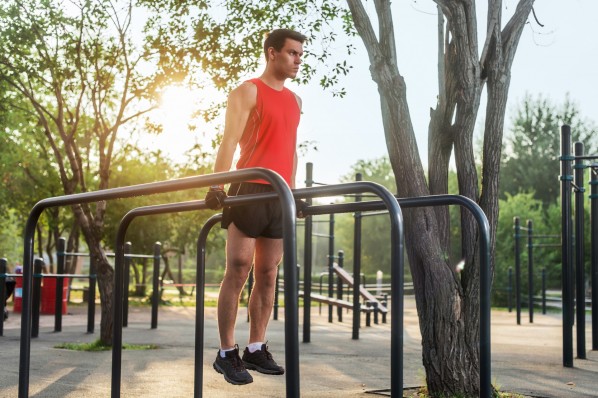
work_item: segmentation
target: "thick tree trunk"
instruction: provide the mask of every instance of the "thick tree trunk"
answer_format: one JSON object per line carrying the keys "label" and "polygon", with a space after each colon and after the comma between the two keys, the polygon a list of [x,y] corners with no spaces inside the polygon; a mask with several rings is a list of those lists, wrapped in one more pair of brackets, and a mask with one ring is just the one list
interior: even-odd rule
{"label": "thick tree trunk", "polygon": [[[396,65],[392,20],[389,4],[381,0],[374,1],[380,29],[376,36],[361,1],[348,0],[355,25],[368,50],[373,79],[378,85],[387,144],[400,195],[407,197],[447,192],[448,164],[453,148],[458,172],[459,193],[480,202],[495,231],[497,215],[498,166],[510,67],[521,29],[531,9],[532,0],[521,0],[514,16],[504,29],[504,43],[501,34],[501,1],[489,4],[488,35],[480,61],[478,56],[476,10],[474,1],[454,2],[439,0],[439,50],[440,55],[438,108],[432,110],[429,131],[429,190],[421,166],[407,105],[405,85]],[[433,394],[458,394],[475,397],[479,392],[479,262],[477,256],[477,228],[472,217],[466,212],[461,212],[462,254],[467,266],[459,276],[447,260],[449,226],[447,209],[422,209],[405,212],[407,249],[413,276],[423,341],[423,356],[429,392]],[[489,77],[489,98],[486,121],[484,156],[483,191],[480,199],[473,147],[473,133],[483,85]]]}
{"label": "thick tree trunk", "polygon": [[[100,292],[101,310],[100,337],[101,342],[106,345],[112,345],[113,325],[114,271],[106,256],[101,243],[101,228],[103,224],[103,212],[98,210],[99,216],[92,217],[86,206],[76,205],[72,207],[76,218],[79,222],[80,229],[83,234],[89,249],[91,261],[95,264],[99,291]],[[102,208],[102,205],[97,206]]]}

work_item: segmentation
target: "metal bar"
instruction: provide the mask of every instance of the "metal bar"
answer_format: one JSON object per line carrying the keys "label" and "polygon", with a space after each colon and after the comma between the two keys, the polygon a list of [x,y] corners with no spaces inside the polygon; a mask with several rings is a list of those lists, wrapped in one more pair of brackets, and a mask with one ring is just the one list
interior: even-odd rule
{"label": "metal bar", "polygon": [[534,306],[533,295],[534,291],[533,270],[533,225],[532,220],[527,220],[528,240],[528,305],[529,319],[529,323],[533,323],[534,313]]}
{"label": "metal bar", "polygon": [[562,249],[561,253],[562,265],[562,297],[563,319],[563,367],[573,367],[573,335],[572,331],[573,323],[572,307],[573,293],[571,289],[572,273],[572,233],[571,210],[571,183],[573,178],[572,174],[571,159],[571,131],[570,126],[564,124],[561,128],[561,177],[561,239]]}
{"label": "metal bar", "polygon": [[[128,327],[129,293],[130,277],[131,259],[130,254],[132,250],[132,242],[125,242],[124,247],[124,276],[123,307],[123,327]],[[152,303],[152,313],[153,311],[153,301]]]}
{"label": "metal bar", "polygon": [[153,279],[152,284],[153,288],[152,295],[152,302],[151,325],[151,329],[156,329],[158,326],[158,310],[160,298],[159,288],[160,266],[160,262],[161,242],[155,242],[154,247]]}
{"label": "metal bar", "polygon": [[66,251],[66,239],[62,237],[58,239],[57,246],[57,271],[55,297],[55,315],[54,319],[55,321],[54,332],[61,332],[62,328],[62,310],[63,288],[64,280],[62,276],[65,272],[65,261],[66,259],[64,255]]}
{"label": "metal bar", "polygon": [[[35,278],[33,285],[33,291],[32,300],[33,304],[32,309],[32,337],[39,337],[40,306],[41,294],[41,286],[42,278]],[[44,264],[43,259],[39,258],[34,260],[34,272],[41,274],[43,265]],[[61,310],[62,306],[59,307]]]}
{"label": "metal bar", "polygon": [[508,267],[508,280],[507,295],[508,313],[512,312],[512,281],[513,277],[512,272],[512,267]]}
{"label": "metal bar", "polygon": [[[268,170],[257,168],[210,174],[129,186],[48,198],[39,201],[32,208],[27,219],[24,231],[23,280],[23,310],[21,314],[21,320],[19,370],[19,398],[26,398],[29,394],[29,389],[31,337],[31,319],[32,279],[34,248],[34,236],[37,223],[43,211],[48,208],[123,198],[184,190],[202,187],[224,182],[240,182],[246,180],[248,176],[260,178],[264,174],[274,175],[274,173]],[[120,310],[121,304],[119,300],[116,305],[119,315],[122,315]],[[119,323],[123,320],[119,319]]]}
{"label": "metal bar", "polygon": [[87,333],[94,333],[95,315],[95,304],[96,284],[95,265],[93,257],[90,257],[89,270],[89,274],[88,303],[88,314]]}
{"label": "metal bar", "polygon": [[[298,306],[296,260],[295,219],[296,210],[292,194],[288,186],[279,175],[269,170],[254,168],[202,176],[211,178],[204,184],[237,182],[260,178],[270,182],[281,202],[283,225],[283,239],[285,286],[285,341],[286,397],[299,397],[299,360],[298,337]],[[123,248],[126,231],[131,221],[138,216],[152,214],[157,211],[161,213],[171,211],[184,211],[190,202],[134,209],[126,214],[121,221],[116,237],[115,252],[115,303],[122,303],[123,277]],[[112,397],[119,397],[121,385],[122,335],[122,306],[116,305],[114,314],[112,362]],[[245,204],[249,202],[243,197],[235,197],[225,199],[224,205]],[[264,201],[264,195],[255,195],[258,201]],[[220,176],[219,180],[212,182],[213,176]]]}
{"label": "metal bar", "polygon": [[[304,301],[303,312],[304,316],[303,323],[303,342],[308,344],[311,340],[311,302],[312,282],[313,258],[312,245],[313,223],[312,216],[306,216],[304,220],[304,292],[303,303]],[[313,187],[313,163],[309,162],[306,165],[306,179],[305,183],[307,188]],[[306,198],[307,205],[311,206],[313,202],[311,198]]]}
{"label": "metal bar", "polygon": [[0,336],[3,336],[4,322],[4,315],[6,300],[6,288],[7,266],[7,262],[8,262],[6,258],[0,258]]}
{"label": "metal bar", "polygon": [[515,250],[515,289],[516,311],[516,319],[517,325],[521,325],[521,277],[520,254],[520,221],[519,217],[514,217],[514,228],[515,232],[514,236]]}
{"label": "metal bar", "polygon": [[[391,376],[393,380],[392,389],[402,393],[402,382],[403,374],[402,369],[403,351],[402,337],[403,315],[403,286],[396,287],[397,279],[401,282],[404,268],[403,245],[402,217],[396,199],[384,188],[380,185],[368,182],[363,182],[359,184],[350,183],[323,187],[312,188],[310,193],[314,195],[329,196],[362,190],[368,192],[375,192],[385,200],[381,204],[390,208],[392,241],[396,243],[391,246],[391,260],[394,278],[393,291],[398,293],[392,299],[393,322],[391,324]],[[136,215],[156,214],[176,211],[185,211],[205,208],[204,201],[196,201],[180,204],[174,204],[149,207],[136,209]],[[267,200],[274,200],[277,196],[270,194],[262,194],[258,195],[245,195],[241,197],[231,197],[226,199],[224,204],[228,206],[251,203]],[[287,294],[293,285],[287,285],[289,277],[285,277],[285,302],[287,298]],[[289,275],[288,263],[285,263],[285,274]],[[287,375],[287,396],[290,396],[288,391],[290,382]],[[116,238],[121,234],[120,230],[125,223],[124,218]],[[293,268],[291,276],[296,278],[296,273]],[[117,255],[117,268],[120,260]],[[125,222],[130,224],[130,219]],[[289,367],[285,373],[289,373]],[[287,347],[284,351],[289,352]],[[298,297],[295,290],[294,295]],[[116,276],[120,275],[117,271]]]}
{"label": "metal bar", "polygon": [[[337,278],[337,298],[340,300],[344,299],[343,298],[343,282],[341,277]],[[345,267],[344,266],[344,253],[341,249],[338,252],[338,266],[341,268]],[[339,306],[337,306],[337,316],[338,322],[342,322],[343,321],[342,314],[343,308]]]}
{"label": "metal bar", "polygon": [[575,160],[593,160],[598,159],[598,155],[577,155],[577,154],[572,158]]}
{"label": "metal bar", "polygon": [[195,351],[194,374],[194,398],[201,398],[203,390],[203,350],[205,331],[204,332],[205,288],[205,274],[206,244],[207,238],[211,228],[222,220],[222,214],[216,214],[207,220],[200,232],[197,241],[197,254],[196,277],[197,292],[196,293],[196,311],[195,334]]}
{"label": "metal bar", "polygon": [[[362,212],[356,211],[354,214],[354,238],[353,251],[354,249],[353,258],[353,275],[361,275],[361,260],[362,254],[361,247],[362,235],[361,237],[362,227]],[[357,341],[359,338],[359,333],[361,318],[361,302],[359,282],[358,279],[354,278],[353,299],[353,308],[352,339]],[[355,203],[362,202],[362,198],[361,194],[355,194]],[[355,179],[358,182],[363,180],[361,173],[357,173]]]}
{"label": "metal bar", "polygon": [[[483,211],[476,202],[466,197],[457,195],[430,195],[432,196],[409,198],[396,198],[400,208],[407,208],[429,206],[460,205],[471,212],[477,222],[480,234],[480,346],[480,393],[482,397],[492,397],[490,334],[491,326],[490,322],[491,310],[490,300],[491,286],[490,251],[490,229],[488,221]],[[326,211],[324,206],[312,206],[309,210],[309,214],[323,214],[327,212],[346,213],[357,211],[383,210],[383,204],[379,201],[368,201],[358,203],[344,203],[328,205]],[[298,188],[294,193],[296,197],[305,197],[308,193]],[[393,301],[392,307],[396,306]],[[395,318],[394,312],[391,317]],[[394,300],[394,295],[390,300]]]}
{"label": "metal bar", "polygon": [[591,203],[591,274],[592,298],[592,350],[598,350],[598,170],[592,168],[591,175],[591,179],[590,183],[591,189],[590,199]]}
{"label": "metal bar", "polygon": [[[333,298],[334,294],[334,273],[333,269],[334,259],[334,230],[335,222],[333,212],[329,216],[329,231],[328,260],[328,270],[329,274],[328,283],[328,297]],[[329,303],[328,308],[328,322],[331,323],[333,322],[333,305]]]}
{"label": "metal bar", "polygon": [[579,159],[584,153],[584,145],[580,142],[575,142],[574,147],[576,160],[574,165],[575,171],[574,181],[576,186],[574,197],[575,201],[575,263],[576,269],[575,273],[576,284],[575,288],[576,296],[576,316],[577,324],[576,326],[577,358],[582,359],[586,359],[585,337],[585,243],[584,238],[585,234],[584,227],[585,218],[584,209],[584,196],[585,191],[584,186],[584,177],[583,160]]}

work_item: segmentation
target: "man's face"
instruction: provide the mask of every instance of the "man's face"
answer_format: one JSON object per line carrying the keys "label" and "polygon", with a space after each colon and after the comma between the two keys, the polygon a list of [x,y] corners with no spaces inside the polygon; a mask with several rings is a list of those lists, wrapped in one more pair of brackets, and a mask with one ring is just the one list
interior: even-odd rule
{"label": "man's face", "polygon": [[269,52],[269,60],[280,78],[295,78],[299,70],[300,65],[302,61],[301,58],[303,54],[303,46],[301,42],[287,38],[283,47],[279,52],[270,47]]}

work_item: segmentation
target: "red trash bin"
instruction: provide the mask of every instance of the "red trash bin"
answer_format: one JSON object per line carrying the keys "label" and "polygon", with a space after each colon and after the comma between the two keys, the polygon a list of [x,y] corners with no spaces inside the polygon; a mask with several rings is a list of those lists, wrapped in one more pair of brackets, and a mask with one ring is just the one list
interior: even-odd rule
{"label": "red trash bin", "polygon": [[[22,297],[23,277],[17,276],[15,279],[15,288],[13,294],[13,311],[16,313],[20,313],[22,310]],[[22,267],[18,265],[15,269],[15,274],[22,274]]]}
{"label": "red trash bin", "polygon": [[[41,307],[40,314],[55,314],[56,289],[56,285],[57,277],[44,277],[42,281],[41,294]],[[67,314],[67,301],[68,285],[69,281],[68,278],[63,278],[62,312],[62,314]]]}

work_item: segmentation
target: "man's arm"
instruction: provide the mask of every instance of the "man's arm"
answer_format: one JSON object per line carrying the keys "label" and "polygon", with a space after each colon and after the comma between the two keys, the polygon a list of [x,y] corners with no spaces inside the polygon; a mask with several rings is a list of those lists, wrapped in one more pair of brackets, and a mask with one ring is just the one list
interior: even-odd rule
{"label": "man's arm", "polygon": [[229,171],[232,165],[232,160],[238,144],[241,138],[250,114],[256,103],[257,87],[252,83],[246,83],[241,85],[232,91],[229,95],[227,103],[227,108],[225,116],[225,126],[222,141],[218,151],[214,167],[214,172],[220,172]]}
{"label": "man's arm", "polygon": [[[251,83],[244,83],[229,94],[227,104],[227,108],[225,116],[225,126],[222,141],[218,151],[214,167],[214,172],[222,172],[229,171],[232,165],[232,160],[238,144],[241,138],[250,114],[256,103],[257,89],[255,85]],[[206,196],[205,201],[207,207],[214,210],[222,208],[224,200],[227,196],[224,190],[224,184],[212,185]]]}
{"label": "man's arm", "polygon": [[[296,181],[295,181],[298,162],[297,149],[295,148],[293,163],[293,166],[291,180],[291,189],[294,189],[296,186]],[[298,95],[294,93],[300,112],[302,109],[302,101],[300,97]]]}

